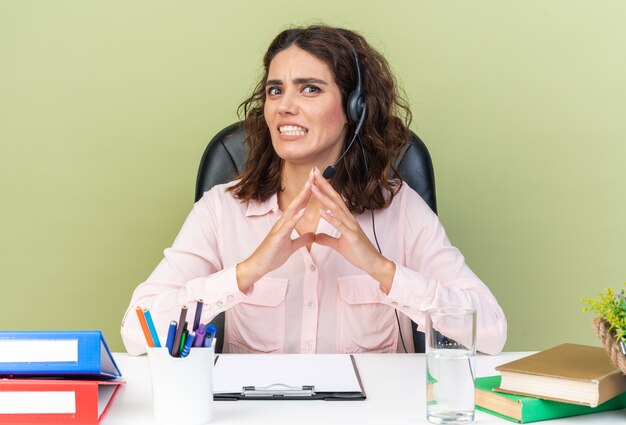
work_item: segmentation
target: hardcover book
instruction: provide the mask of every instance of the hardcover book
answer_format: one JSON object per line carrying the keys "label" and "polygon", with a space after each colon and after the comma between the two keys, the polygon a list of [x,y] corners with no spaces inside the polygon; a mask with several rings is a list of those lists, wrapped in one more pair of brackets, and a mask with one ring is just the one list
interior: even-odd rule
{"label": "hardcover book", "polygon": [[594,407],[626,391],[626,377],[614,366],[603,348],[576,344],[566,343],[496,367],[502,376],[500,387],[496,391],[525,395],[563,402],[579,404]]}
{"label": "hardcover book", "polygon": [[626,408],[626,392],[594,408],[577,404],[565,403],[520,395],[495,392],[494,388],[500,387],[500,376],[475,378],[475,403],[477,409],[514,422],[527,423],[551,419],[582,415]]}

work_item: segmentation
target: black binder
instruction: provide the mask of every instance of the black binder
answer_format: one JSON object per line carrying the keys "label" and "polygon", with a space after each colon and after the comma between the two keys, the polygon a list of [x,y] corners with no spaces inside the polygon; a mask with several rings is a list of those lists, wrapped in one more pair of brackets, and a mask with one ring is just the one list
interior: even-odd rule
{"label": "black binder", "polygon": [[[268,367],[268,356],[272,356],[273,364],[278,356],[301,356],[300,359],[306,359],[303,355],[260,355],[250,354],[241,356],[247,361],[242,366],[244,370],[238,369],[241,373],[250,375],[250,385],[242,385],[241,391],[233,392],[218,392],[217,387],[214,393],[214,400],[224,401],[245,400],[316,400],[339,401],[365,400],[366,396],[354,357],[349,355],[350,362],[359,390],[351,391],[334,391],[329,388],[316,389],[315,383],[296,382],[300,377],[293,377],[291,382],[283,382],[264,385],[253,385],[255,373],[259,370]],[[219,367],[220,355],[215,360],[216,368]],[[310,367],[315,368],[315,361]],[[329,355],[317,355],[321,356],[331,356]],[[290,359],[297,359],[296,357]]]}

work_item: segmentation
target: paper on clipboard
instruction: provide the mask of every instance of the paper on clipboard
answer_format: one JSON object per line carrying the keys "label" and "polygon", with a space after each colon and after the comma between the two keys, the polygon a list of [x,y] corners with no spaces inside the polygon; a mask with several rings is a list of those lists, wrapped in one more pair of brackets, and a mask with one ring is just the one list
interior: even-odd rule
{"label": "paper on clipboard", "polygon": [[362,390],[351,356],[346,354],[317,354],[313,355],[301,354],[230,354],[219,356],[214,369],[214,394],[227,393],[240,393],[244,387],[270,387],[277,384],[293,387],[313,386],[316,392],[324,393],[351,392],[361,392]]}

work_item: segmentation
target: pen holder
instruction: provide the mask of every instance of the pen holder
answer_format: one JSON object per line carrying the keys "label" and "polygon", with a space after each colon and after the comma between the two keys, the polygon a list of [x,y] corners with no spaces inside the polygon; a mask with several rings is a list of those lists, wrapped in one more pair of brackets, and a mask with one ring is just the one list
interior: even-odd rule
{"label": "pen holder", "polygon": [[208,348],[200,347],[192,348],[188,356],[183,358],[172,357],[169,353],[167,348],[147,348],[152,380],[153,406],[154,417],[157,422],[163,424],[173,424],[202,425],[211,422],[213,409],[213,392],[214,344]]}

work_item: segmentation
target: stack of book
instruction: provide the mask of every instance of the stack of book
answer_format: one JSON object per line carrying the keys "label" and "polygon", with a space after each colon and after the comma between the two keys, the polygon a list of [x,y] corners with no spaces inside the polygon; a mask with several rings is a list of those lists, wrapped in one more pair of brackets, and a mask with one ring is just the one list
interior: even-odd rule
{"label": "stack of book", "polygon": [[41,423],[50,424],[97,424],[115,395],[124,382],[121,378],[121,374],[100,331],[0,331],[0,424],[11,424]]}
{"label": "stack of book", "polygon": [[475,397],[477,409],[520,423],[525,423],[557,418],[580,415],[626,408],[626,377],[611,362],[604,348],[566,343],[496,367],[502,376],[477,378],[475,383],[476,391]]}

